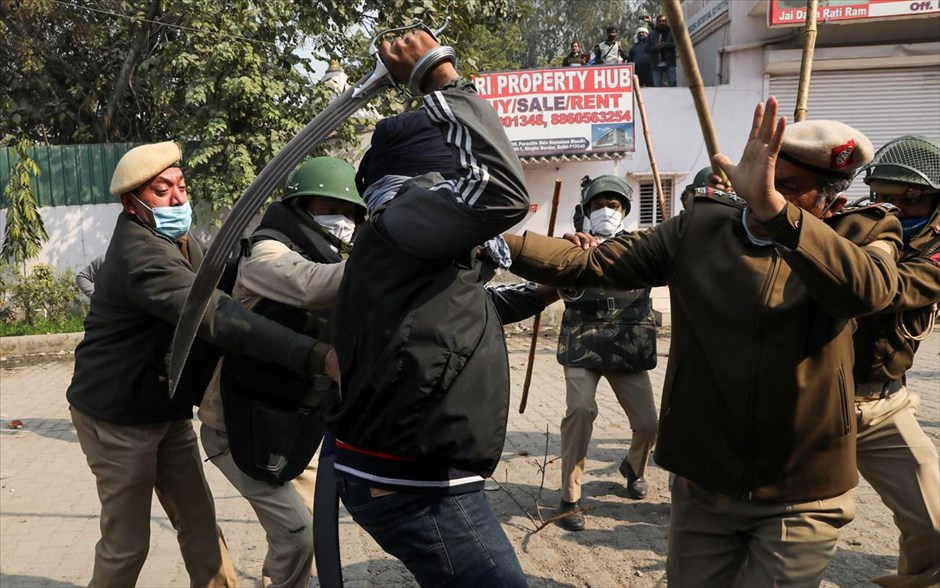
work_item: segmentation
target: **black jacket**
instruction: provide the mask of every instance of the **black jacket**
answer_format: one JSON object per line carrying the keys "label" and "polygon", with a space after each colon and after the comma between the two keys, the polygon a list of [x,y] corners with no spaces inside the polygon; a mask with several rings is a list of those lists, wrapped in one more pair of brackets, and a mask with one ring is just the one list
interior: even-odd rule
{"label": "black jacket", "polygon": [[652,66],[652,57],[647,50],[649,46],[649,38],[643,41],[638,41],[633,44],[628,53],[627,61],[634,63],[637,72],[646,71],[650,71]]}
{"label": "black jacket", "polygon": [[478,97],[470,84],[461,80],[423,98],[426,110],[462,163],[457,180],[445,181],[437,174],[422,176],[406,184],[387,208],[362,228],[346,267],[333,320],[334,341],[342,374],[342,401],[330,420],[337,441],[336,468],[340,475],[356,477],[373,485],[441,493],[458,493],[482,487],[482,477],[492,473],[501,455],[508,413],[509,385],[508,361],[499,317],[491,299],[484,293],[481,265],[473,253],[476,246],[508,229],[524,217],[529,204],[522,169],[493,109]]}
{"label": "black jacket", "polygon": [[75,371],[66,396],[70,404],[90,416],[109,422],[128,425],[192,418],[192,405],[200,399],[217,361],[217,351],[209,343],[230,352],[239,352],[282,365],[298,373],[304,373],[313,340],[270,322],[248,311],[220,290],[213,294],[198,332],[199,340],[194,346],[175,396],[171,401],[168,392],[169,346],[189,288],[204,255],[195,239],[187,238],[181,244],[188,250],[188,258],[181,252],[181,246],[137,221],[133,216],[123,213],[119,216],[104,262],[99,269],[89,312],[85,322],[85,337],[76,350]]}
{"label": "black jacket", "polygon": [[[666,66],[676,66],[677,57],[676,52],[675,40],[671,29],[663,32],[654,29],[650,34],[648,38],[648,44],[646,50],[652,57],[650,65],[654,68],[659,67],[661,62],[665,62]],[[657,50],[656,46],[662,42],[663,47]]]}

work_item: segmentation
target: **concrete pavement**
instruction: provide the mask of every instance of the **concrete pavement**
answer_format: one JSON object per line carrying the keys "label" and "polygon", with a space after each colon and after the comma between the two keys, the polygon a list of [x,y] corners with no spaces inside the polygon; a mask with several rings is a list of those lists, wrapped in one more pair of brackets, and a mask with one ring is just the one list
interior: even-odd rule
{"label": "concrete pavement", "polygon": [[[600,410],[589,455],[584,489],[588,528],[580,533],[568,533],[551,524],[541,530],[536,500],[540,493],[541,517],[548,518],[557,504],[560,472],[558,426],[565,409],[563,372],[554,357],[554,337],[541,338],[526,414],[517,414],[528,349],[528,337],[510,337],[513,398],[504,457],[494,477],[504,490],[487,493],[534,586],[655,586],[663,584],[669,504],[666,472],[654,465],[646,470],[651,492],[646,501],[630,501],[617,468],[631,434],[625,418],[606,382],[597,394]],[[64,395],[72,375],[73,357],[67,354],[23,362],[7,361],[0,372],[0,554],[0,587],[84,586],[91,576],[94,545],[98,538],[98,501],[94,481],[77,442]],[[857,490],[857,519],[842,531],[836,558],[828,570],[824,586],[870,586],[866,579],[891,572],[896,564],[897,538],[891,515],[864,480]],[[257,586],[266,545],[264,534],[250,508],[213,466],[206,464],[206,473],[216,500],[218,516],[243,586]],[[344,571],[348,587],[415,585],[402,565],[386,555],[342,512],[341,527]],[[151,550],[138,585],[159,588],[189,585],[172,529],[157,500],[153,500]],[[940,447],[940,367],[938,363],[940,335],[935,334],[923,344],[910,377],[910,387],[924,399],[918,418],[929,436]],[[669,338],[660,338],[660,364],[651,374],[658,401],[665,371]],[[6,428],[10,419],[22,419],[23,429]]]}

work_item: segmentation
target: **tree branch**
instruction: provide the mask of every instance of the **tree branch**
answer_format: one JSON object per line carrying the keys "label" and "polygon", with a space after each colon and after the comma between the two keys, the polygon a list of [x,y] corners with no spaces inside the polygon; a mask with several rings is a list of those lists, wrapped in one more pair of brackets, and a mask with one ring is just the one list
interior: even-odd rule
{"label": "tree branch", "polygon": [[103,143],[108,142],[111,132],[112,122],[129,86],[134,72],[146,45],[147,40],[150,36],[151,28],[150,21],[155,19],[160,7],[160,0],[150,0],[150,4],[144,21],[140,23],[130,47],[115,81],[113,89],[104,114],[98,124],[98,140]]}

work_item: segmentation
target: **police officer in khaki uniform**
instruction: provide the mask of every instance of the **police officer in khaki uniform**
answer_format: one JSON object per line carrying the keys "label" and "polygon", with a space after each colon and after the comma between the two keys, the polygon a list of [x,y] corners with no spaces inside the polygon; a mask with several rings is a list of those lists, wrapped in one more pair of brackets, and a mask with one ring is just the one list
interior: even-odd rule
{"label": "police officer in khaki uniform", "polygon": [[138,146],[123,155],[112,176],[111,193],[120,196],[122,207],[105,258],[98,270],[83,340],[75,351],[75,369],[67,397],[80,446],[95,477],[101,505],[101,538],[95,547],[95,564],[90,586],[134,587],[149,550],[151,501],[155,492],[178,536],[181,552],[192,586],[234,586],[236,578],[224,541],[216,525],[213,499],[204,474],[191,419],[193,403],[198,405],[218,358],[218,349],[242,352],[301,374],[317,373],[315,341],[252,313],[220,291],[214,291],[175,396],[169,398],[167,358],[173,332],[203,254],[199,243],[190,236],[191,212],[179,145],[169,142]]}
{"label": "police officer in khaki uniform", "polygon": [[858,468],[892,512],[901,534],[897,575],[878,578],[875,582],[887,587],[920,587],[940,584],[940,459],[933,443],[920,427],[916,414],[921,399],[905,388],[905,373],[911,367],[918,344],[932,333],[940,296],[940,141],[919,136],[905,136],[890,142],[877,152],[873,161],[866,169],[865,181],[870,187],[873,201],[896,205],[903,230],[904,246],[898,263],[901,285],[897,298],[885,312],[859,319],[855,339],[855,409],[858,426],[857,446]]}
{"label": "police officer in khaki uniform", "polygon": [[[560,331],[557,358],[564,367],[566,387],[566,413],[561,423],[561,471],[562,475],[560,513],[572,512],[557,522],[568,530],[581,531],[585,525],[580,499],[587,452],[598,411],[596,392],[601,376],[607,379],[628,419],[633,432],[629,450],[620,465],[620,472],[627,480],[627,495],[634,499],[644,499],[648,493],[644,475],[649,455],[655,443],[657,426],[656,409],[648,371],[656,366],[656,333],[649,288],[626,291],[591,289],[562,291],[565,307]],[[622,179],[612,175],[603,175],[592,179],[585,176],[579,212],[583,211],[583,230],[602,241],[623,233],[623,219],[629,214],[631,189]]]}
{"label": "police officer in khaki uniform", "polygon": [[901,234],[899,221],[881,205],[836,215],[847,200],[842,194],[857,170],[870,161],[874,150],[866,137],[853,128],[831,121],[805,121],[788,126],[778,117],[775,97],[756,108],[752,129],[738,166],[722,154],[712,159],[731,180],[741,201],[707,194],[688,209],[652,229],[610,239],[590,250],[538,235],[506,236],[513,258],[513,271],[527,278],[559,286],[636,288],[669,285],[674,328],[664,388],[655,456],[657,464],[674,473],[667,567],[669,586],[817,586],[836,548],[839,529],[854,518],[852,490],[859,480],[855,464],[855,419],[851,419],[854,318],[889,306],[897,289],[897,258]]}

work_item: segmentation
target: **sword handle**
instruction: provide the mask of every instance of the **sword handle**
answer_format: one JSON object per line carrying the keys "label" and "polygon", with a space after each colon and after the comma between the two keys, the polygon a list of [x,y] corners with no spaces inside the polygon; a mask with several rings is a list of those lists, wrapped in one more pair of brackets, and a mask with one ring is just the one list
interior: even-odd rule
{"label": "sword handle", "polygon": [[[433,31],[429,26],[422,21],[415,19],[410,24],[399,27],[382,30],[372,38],[368,47],[368,54],[375,58],[376,64],[372,73],[359,86],[354,89],[353,98],[365,92],[378,87],[391,86],[401,91],[401,86],[390,74],[378,51],[379,41],[390,34],[399,33],[415,30],[423,30],[437,40],[439,35],[449,26],[450,20],[448,16],[442,26]],[[412,81],[411,86],[417,85]],[[451,58],[455,61],[455,57]]]}
{"label": "sword handle", "polygon": [[375,35],[371,40],[368,49],[369,56],[377,56],[378,52],[378,43],[382,38],[395,33],[401,33],[413,30],[423,30],[429,34],[436,40],[438,40],[439,35],[446,30],[450,22],[450,17],[448,16],[442,26],[435,30],[433,30],[421,20],[415,19],[410,24],[399,27],[382,30]]}

